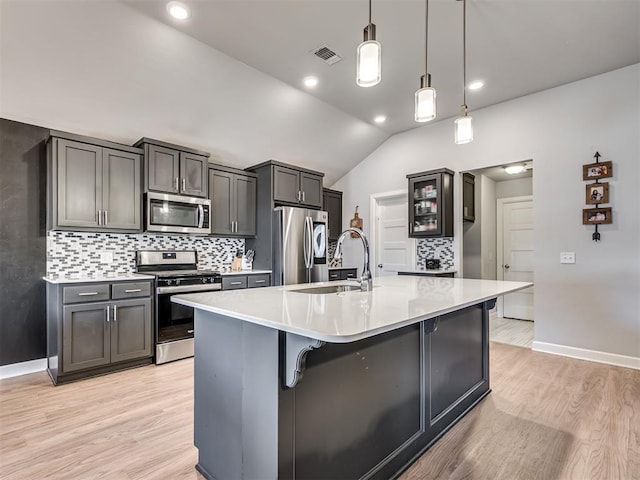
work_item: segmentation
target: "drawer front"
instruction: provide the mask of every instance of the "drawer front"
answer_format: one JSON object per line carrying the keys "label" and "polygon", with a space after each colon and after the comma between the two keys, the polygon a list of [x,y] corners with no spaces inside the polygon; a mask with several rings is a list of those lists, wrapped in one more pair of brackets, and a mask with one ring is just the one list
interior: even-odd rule
{"label": "drawer front", "polygon": [[329,270],[329,276],[328,274],[329,281],[334,281],[341,280],[340,270]]}
{"label": "drawer front", "polygon": [[343,279],[347,280],[348,279],[356,279],[357,275],[357,270],[355,269],[349,269],[347,270],[343,270],[342,274],[344,275]]}
{"label": "drawer front", "polygon": [[109,291],[109,284],[90,284],[92,285],[76,286],[68,286],[63,288],[63,301],[65,304],[72,303],[82,303],[102,301],[109,300],[110,296]]}
{"label": "drawer front", "polygon": [[116,283],[112,284],[112,299],[122,299],[151,296],[151,282],[146,281],[144,282],[138,282]]}
{"label": "drawer front", "polygon": [[266,287],[270,286],[270,275],[266,274],[261,274],[259,275],[249,275],[247,278],[247,284],[248,288]]}
{"label": "drawer front", "polygon": [[247,275],[231,275],[233,276],[222,277],[222,289],[225,290],[239,289],[243,289],[247,288]]}

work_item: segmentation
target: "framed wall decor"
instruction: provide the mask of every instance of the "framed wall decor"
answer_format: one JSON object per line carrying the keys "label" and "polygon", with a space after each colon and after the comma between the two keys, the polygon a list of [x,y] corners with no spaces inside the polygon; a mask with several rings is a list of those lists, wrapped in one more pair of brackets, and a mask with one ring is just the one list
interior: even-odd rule
{"label": "framed wall decor", "polygon": [[612,224],[612,208],[592,208],[590,209],[583,209],[583,224],[587,225]]}
{"label": "framed wall decor", "polygon": [[607,161],[603,162],[598,162],[590,164],[583,165],[583,180],[594,180],[596,179],[612,177],[613,174],[612,161]]}
{"label": "framed wall decor", "polygon": [[599,183],[586,184],[586,192],[585,203],[589,205],[593,205],[603,203],[609,203],[609,182],[599,182]]}

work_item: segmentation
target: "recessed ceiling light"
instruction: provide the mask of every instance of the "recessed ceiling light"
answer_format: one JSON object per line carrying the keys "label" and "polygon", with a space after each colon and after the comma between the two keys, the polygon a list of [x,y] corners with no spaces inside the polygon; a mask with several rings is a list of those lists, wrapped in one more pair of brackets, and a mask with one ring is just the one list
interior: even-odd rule
{"label": "recessed ceiling light", "polygon": [[476,90],[480,89],[484,86],[484,82],[479,80],[478,81],[474,81],[469,84],[468,86],[469,90]]}
{"label": "recessed ceiling light", "polygon": [[522,172],[526,170],[524,165],[512,165],[504,168],[505,172],[508,174],[517,174]]}
{"label": "recessed ceiling light", "polygon": [[305,77],[303,81],[304,85],[308,88],[313,88],[317,86],[319,82],[318,78],[314,76],[307,76],[309,77]]}
{"label": "recessed ceiling light", "polygon": [[172,1],[167,4],[167,10],[169,14],[175,18],[180,20],[184,20],[190,17],[190,11],[188,7],[184,4],[176,1]]}
{"label": "recessed ceiling light", "polygon": [[378,116],[374,117],[374,122],[378,123],[380,124],[385,122],[387,118],[385,115],[376,115]]}

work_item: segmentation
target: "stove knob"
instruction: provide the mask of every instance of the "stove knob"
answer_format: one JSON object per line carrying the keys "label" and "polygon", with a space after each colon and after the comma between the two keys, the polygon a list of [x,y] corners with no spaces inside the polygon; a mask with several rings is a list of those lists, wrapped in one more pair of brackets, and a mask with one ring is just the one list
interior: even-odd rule
{"label": "stove knob", "polygon": [[212,277],[210,277],[209,280],[210,283],[214,283],[214,278]]}
{"label": "stove knob", "polygon": [[202,277],[201,280],[202,283],[206,283],[207,282],[207,278],[206,277]]}

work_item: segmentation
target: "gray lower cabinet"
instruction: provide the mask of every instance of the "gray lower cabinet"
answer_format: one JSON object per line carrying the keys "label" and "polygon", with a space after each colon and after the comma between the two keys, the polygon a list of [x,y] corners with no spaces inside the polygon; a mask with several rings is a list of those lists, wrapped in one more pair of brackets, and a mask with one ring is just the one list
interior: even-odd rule
{"label": "gray lower cabinet", "polygon": [[47,284],[47,345],[48,371],[55,384],[126,368],[151,363],[153,350],[151,282],[133,282],[93,283],[79,285]]}
{"label": "gray lower cabinet", "polygon": [[48,228],[64,230],[86,230],[125,232],[141,232],[141,150],[85,137],[59,132],[51,132],[47,147],[48,157]]}
{"label": "gray lower cabinet", "polygon": [[208,153],[177,145],[149,138],[142,138],[133,145],[144,149],[145,167],[144,183],[146,191],[153,191],[191,196],[208,197]]}
{"label": "gray lower cabinet", "polygon": [[222,290],[230,290],[252,288],[266,287],[270,286],[271,276],[268,274],[249,274],[245,275],[239,274],[227,275],[223,275],[222,280]]}
{"label": "gray lower cabinet", "polygon": [[230,236],[256,236],[256,204],[257,184],[255,174],[235,173],[232,168],[209,168],[209,197],[211,201],[212,221],[212,234]]}

